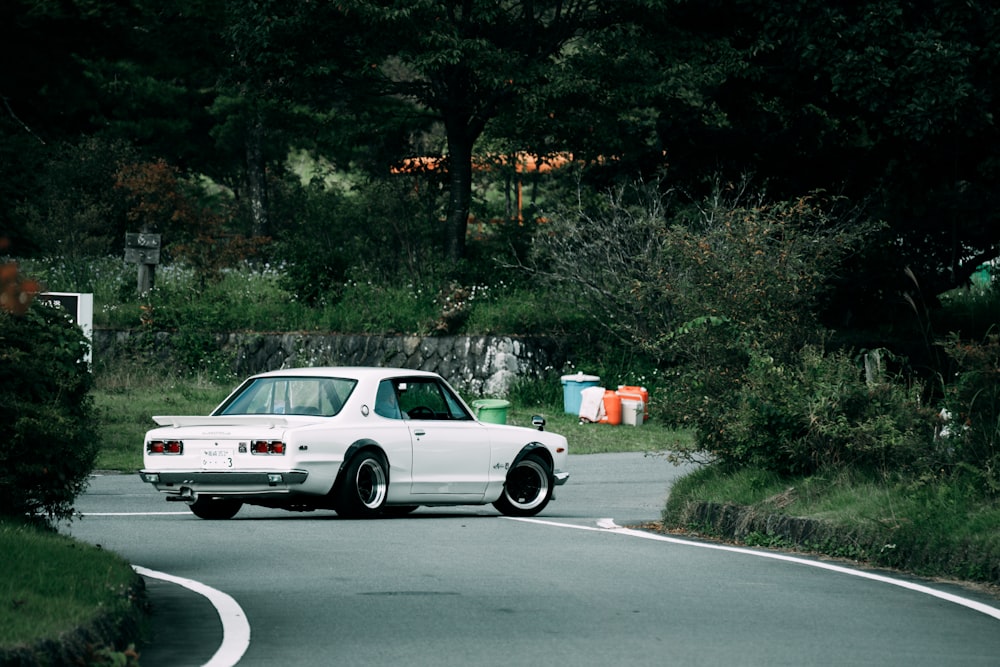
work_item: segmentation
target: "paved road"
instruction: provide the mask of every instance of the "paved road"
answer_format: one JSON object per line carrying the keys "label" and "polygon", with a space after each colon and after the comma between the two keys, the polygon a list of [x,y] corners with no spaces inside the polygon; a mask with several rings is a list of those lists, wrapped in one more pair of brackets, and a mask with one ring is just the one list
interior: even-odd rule
{"label": "paved road", "polygon": [[[132,476],[97,477],[77,506],[86,515],[68,529],[79,538],[112,549],[141,567],[202,583],[230,596],[244,613],[252,631],[239,665],[515,665],[548,662],[585,665],[997,665],[1000,657],[1000,620],[984,612],[997,604],[954,588],[936,585],[931,591],[963,596],[973,607],[886,582],[815,567],[807,561],[781,561],[754,555],[767,552],[723,550],[705,544],[651,540],[608,528],[610,517],[618,526],[657,519],[671,481],[681,472],[662,459],[631,455],[571,456],[571,479],[536,522],[505,519],[488,507],[423,509],[404,519],[346,522],[330,512],[301,514],[246,508],[231,522],[205,522],[157,496]],[[177,585],[147,577],[156,616],[154,644],[143,649],[142,666],[205,664],[220,646],[223,624],[205,598]]]}

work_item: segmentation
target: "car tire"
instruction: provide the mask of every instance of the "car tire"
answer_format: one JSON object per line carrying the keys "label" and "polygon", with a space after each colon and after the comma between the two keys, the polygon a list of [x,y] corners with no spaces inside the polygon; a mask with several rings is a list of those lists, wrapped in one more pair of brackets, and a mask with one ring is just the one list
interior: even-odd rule
{"label": "car tire", "polygon": [[548,463],[539,456],[529,454],[515,464],[508,473],[502,494],[492,505],[504,515],[522,517],[533,516],[542,511],[551,499],[554,486],[552,470]]}
{"label": "car tire", "polygon": [[239,511],[244,503],[235,500],[205,497],[199,497],[194,501],[188,505],[193,514],[203,519],[210,520],[227,520],[233,518]]}
{"label": "car tire", "polygon": [[387,496],[388,486],[387,466],[383,457],[376,452],[364,451],[352,458],[346,470],[337,499],[336,510],[339,515],[346,518],[371,518],[379,515],[382,511]]}

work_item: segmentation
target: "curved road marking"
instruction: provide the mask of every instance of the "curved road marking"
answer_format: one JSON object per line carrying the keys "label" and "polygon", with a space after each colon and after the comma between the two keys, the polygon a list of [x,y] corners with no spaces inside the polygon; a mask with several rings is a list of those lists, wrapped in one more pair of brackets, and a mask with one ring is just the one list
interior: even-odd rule
{"label": "curved road marking", "polygon": [[963,606],[991,617],[1000,621],[1000,609],[973,600],[918,584],[866,571],[853,569],[824,562],[805,559],[783,554],[717,544],[698,542],[621,527],[615,524],[613,519],[601,519],[597,521],[597,527],[563,523],[539,519],[503,517],[512,520],[566,528],[571,528],[599,532],[610,532],[621,535],[688,546],[742,554],[800,564],[885,583],[928,595]]}
{"label": "curved road marking", "polygon": [[242,609],[231,596],[193,580],[183,578],[133,565],[133,569],[141,576],[159,579],[180,585],[206,597],[216,609],[223,626],[223,640],[213,657],[202,667],[231,667],[239,662],[249,646],[250,638],[250,626]]}

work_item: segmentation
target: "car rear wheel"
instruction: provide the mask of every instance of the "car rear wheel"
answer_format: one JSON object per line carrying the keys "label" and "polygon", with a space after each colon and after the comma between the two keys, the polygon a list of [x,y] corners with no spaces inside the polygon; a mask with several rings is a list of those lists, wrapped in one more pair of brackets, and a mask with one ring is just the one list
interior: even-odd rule
{"label": "car rear wheel", "polygon": [[225,520],[230,519],[237,514],[244,503],[235,500],[205,497],[198,497],[195,501],[189,504],[189,508],[194,514],[200,518],[208,520]]}
{"label": "car rear wheel", "polygon": [[528,454],[509,471],[502,494],[493,504],[496,509],[507,516],[533,516],[542,511],[551,498],[553,490],[553,477],[551,467],[540,457]]}
{"label": "car rear wheel", "polygon": [[336,508],[338,514],[347,518],[368,518],[376,516],[381,512],[387,496],[388,483],[387,466],[382,456],[374,452],[367,451],[359,454],[353,458],[348,466],[340,491]]}

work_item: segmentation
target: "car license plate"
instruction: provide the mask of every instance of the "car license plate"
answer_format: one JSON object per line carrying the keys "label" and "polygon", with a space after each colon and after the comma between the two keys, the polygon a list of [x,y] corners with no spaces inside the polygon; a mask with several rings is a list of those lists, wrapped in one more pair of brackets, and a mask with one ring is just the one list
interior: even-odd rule
{"label": "car license plate", "polygon": [[205,450],[202,454],[202,468],[211,469],[225,469],[233,467],[233,450],[229,449],[216,449],[214,450]]}

